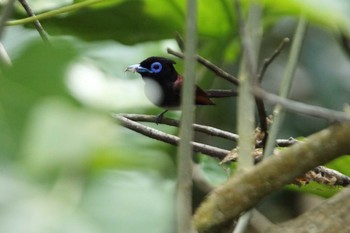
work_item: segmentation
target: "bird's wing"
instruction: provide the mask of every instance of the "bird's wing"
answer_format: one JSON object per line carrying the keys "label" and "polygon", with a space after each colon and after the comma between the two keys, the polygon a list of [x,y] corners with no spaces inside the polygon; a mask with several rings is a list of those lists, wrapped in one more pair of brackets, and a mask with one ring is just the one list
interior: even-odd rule
{"label": "bird's wing", "polygon": [[[195,88],[195,104],[198,105],[214,105],[216,104],[212,101],[210,99],[206,93],[201,88],[196,85]],[[177,79],[175,82],[173,87],[176,92],[180,95],[180,92],[183,81],[183,77],[180,75],[178,75]]]}

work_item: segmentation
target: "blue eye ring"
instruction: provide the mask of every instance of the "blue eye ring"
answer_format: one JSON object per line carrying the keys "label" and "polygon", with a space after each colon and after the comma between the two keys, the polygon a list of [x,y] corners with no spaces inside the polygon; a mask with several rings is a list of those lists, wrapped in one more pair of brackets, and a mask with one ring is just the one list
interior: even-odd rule
{"label": "blue eye ring", "polygon": [[154,73],[159,73],[162,69],[162,64],[159,62],[155,62],[153,63],[152,63],[151,67],[151,71]]}

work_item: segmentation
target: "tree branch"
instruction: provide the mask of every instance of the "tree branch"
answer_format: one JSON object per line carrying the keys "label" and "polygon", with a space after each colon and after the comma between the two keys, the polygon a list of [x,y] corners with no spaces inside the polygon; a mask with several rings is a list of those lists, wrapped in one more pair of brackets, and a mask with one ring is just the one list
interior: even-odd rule
{"label": "tree branch", "polygon": [[281,52],[286,44],[290,42],[290,39],[286,37],[281,41],[281,42],[279,45],[275,50],[271,56],[265,59],[264,60],[262,65],[260,71],[257,76],[257,82],[260,83],[261,83],[266,71],[268,67]]}
{"label": "tree branch", "polygon": [[[230,132],[218,129],[213,127],[197,124],[193,124],[193,127],[195,131],[207,134],[211,136],[215,136],[219,137],[233,141],[237,141],[239,137],[238,135]],[[156,120],[157,116],[144,115],[140,114],[115,114],[114,117],[119,116],[117,115],[122,116],[129,119],[133,121],[148,122],[152,122],[153,124]],[[161,124],[163,124],[171,126],[179,127],[180,122],[177,120],[172,119],[164,117],[163,117],[160,123]],[[281,140],[281,143],[287,143],[286,141],[282,142]]]}
{"label": "tree branch", "polygon": [[317,106],[307,104],[299,102],[284,98],[274,94],[266,92],[266,91],[259,87],[255,86],[254,91],[253,89],[254,94],[260,98],[262,98],[269,102],[274,104],[278,104],[282,105],[285,109],[301,114],[324,119],[334,122],[350,121],[350,116],[346,113],[325,108]]}
{"label": "tree branch", "polygon": [[[212,63],[208,60],[204,58],[199,55],[196,55],[196,58],[198,62],[207,68],[218,76],[233,84],[238,86],[239,84],[239,80],[234,76],[228,73],[219,67]],[[173,55],[179,58],[182,58],[183,60],[184,56],[183,53],[177,52],[169,48],[167,50],[168,53]]]}
{"label": "tree branch", "polygon": [[[180,139],[177,137],[143,125],[129,119],[121,114],[114,114],[113,117],[118,120],[121,125],[127,128],[137,132],[151,138],[164,142],[174,145],[178,145]],[[193,147],[193,151],[202,153],[211,156],[220,160],[222,160],[229,152],[230,151],[226,150],[196,142],[191,142]]]}
{"label": "tree branch", "polygon": [[248,210],[257,204],[265,196],[291,182],[297,177],[316,167],[342,155],[350,153],[350,143],[347,141],[350,136],[350,123],[340,123],[312,135],[305,140],[304,143],[298,143],[282,151],[279,156],[272,156],[264,160],[253,168],[249,170],[236,175],[223,185],[212,192],[197,210],[194,217],[194,222],[197,229],[200,233],[214,232],[217,227],[237,217],[244,211]]}
{"label": "tree branch", "polygon": [[238,96],[238,92],[234,90],[230,90],[216,89],[207,89],[209,90],[205,90],[206,94],[211,98],[221,98],[230,97],[234,97]]}
{"label": "tree branch", "polygon": [[[134,131],[142,134],[148,137],[174,145],[178,145],[178,137],[158,131],[154,129],[137,123],[134,121],[141,122],[150,122],[154,123],[157,117],[157,116],[144,115],[140,114],[113,114],[113,117],[119,121],[121,125]],[[318,166],[305,174],[306,178],[310,181],[312,180],[322,184],[331,185],[337,185],[346,186],[350,184],[350,178],[334,170],[322,166]],[[233,162],[237,160],[237,155],[228,154],[229,151],[199,143],[194,142],[194,145],[197,147],[195,151],[220,159],[222,163]],[[211,136],[215,136],[234,141],[238,141],[238,135],[212,127],[198,124],[193,124],[194,130]],[[293,138],[276,140],[276,145],[280,147],[287,147],[301,142]],[[171,126],[179,127],[179,122],[180,121],[164,117],[160,123]],[[254,154],[255,162],[258,162],[262,156],[261,151]],[[261,145],[255,145],[258,147]]]}
{"label": "tree branch", "polygon": [[278,225],[278,229],[274,226],[266,228],[265,233],[277,233],[282,232],[286,233],[303,232],[331,233],[346,232],[350,232],[350,224],[349,226],[350,218],[349,212],[350,206],[350,188],[345,188],[340,192],[333,197],[327,200],[321,204],[317,207],[299,216],[295,219],[289,221],[285,223]]}

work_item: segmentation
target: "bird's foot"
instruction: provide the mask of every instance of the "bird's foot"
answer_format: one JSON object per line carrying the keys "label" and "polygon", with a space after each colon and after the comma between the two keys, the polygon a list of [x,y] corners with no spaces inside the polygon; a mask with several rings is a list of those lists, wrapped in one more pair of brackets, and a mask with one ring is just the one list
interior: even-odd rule
{"label": "bird's foot", "polygon": [[169,110],[166,110],[164,111],[157,116],[155,120],[155,122],[158,126],[159,122],[160,124],[163,119],[164,114]]}

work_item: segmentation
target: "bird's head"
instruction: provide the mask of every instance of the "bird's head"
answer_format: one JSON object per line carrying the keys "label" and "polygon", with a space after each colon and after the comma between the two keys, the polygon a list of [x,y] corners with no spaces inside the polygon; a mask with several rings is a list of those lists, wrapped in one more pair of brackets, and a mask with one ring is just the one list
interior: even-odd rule
{"label": "bird's head", "polygon": [[174,82],[177,78],[177,73],[174,67],[175,62],[172,60],[162,57],[149,57],[141,62],[140,64],[130,65],[132,66],[127,67],[126,71],[135,72],[139,73],[143,78],[150,78],[156,80],[160,82],[167,81]]}

